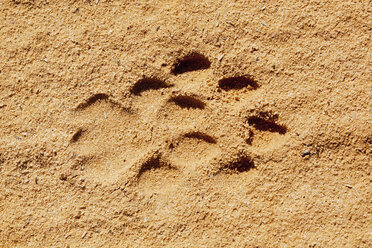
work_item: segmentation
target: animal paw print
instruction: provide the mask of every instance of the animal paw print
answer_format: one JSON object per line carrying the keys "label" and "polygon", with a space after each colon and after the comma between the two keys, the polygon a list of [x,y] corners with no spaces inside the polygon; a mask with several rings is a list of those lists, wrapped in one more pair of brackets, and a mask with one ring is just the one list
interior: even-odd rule
{"label": "animal paw print", "polygon": [[285,126],[277,123],[279,117],[269,111],[257,110],[245,110],[245,106],[254,101],[255,93],[260,87],[252,77],[245,75],[235,75],[215,81],[210,60],[199,53],[192,53],[177,60],[170,69],[170,73],[165,79],[157,77],[144,77],[135,82],[126,93],[130,100],[125,103],[114,100],[110,95],[103,93],[95,94],[77,106],[74,110],[76,130],[70,141],[72,151],[77,154],[76,167],[80,166],[82,173],[88,178],[104,184],[120,183],[127,184],[142,181],[153,181],[158,179],[182,177],[190,175],[215,175],[221,173],[243,173],[256,168],[253,158],[257,152],[269,146],[272,140],[282,139],[288,130]]}

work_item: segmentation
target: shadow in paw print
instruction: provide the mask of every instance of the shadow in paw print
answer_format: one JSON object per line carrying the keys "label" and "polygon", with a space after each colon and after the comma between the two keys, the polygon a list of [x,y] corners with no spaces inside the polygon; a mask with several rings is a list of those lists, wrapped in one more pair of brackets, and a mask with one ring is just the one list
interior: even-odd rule
{"label": "shadow in paw print", "polygon": [[82,136],[84,132],[84,130],[80,128],[80,129],[77,130],[73,135],[70,141],[72,143],[77,142]]}
{"label": "shadow in paw print", "polygon": [[252,159],[248,156],[241,156],[230,162],[227,162],[221,167],[220,172],[231,173],[240,173],[249,171],[256,168],[254,163]]}
{"label": "shadow in paw print", "polygon": [[93,95],[83,102],[78,105],[75,109],[76,111],[80,111],[86,109],[92,105],[98,102],[104,101],[110,104],[112,108],[113,107],[116,107],[120,109],[125,112],[130,113],[132,112],[130,108],[127,108],[123,106],[119,103],[111,99],[109,95],[102,93],[98,93]]}
{"label": "shadow in paw print", "polygon": [[208,69],[210,67],[211,63],[204,55],[194,52],[178,60],[177,61],[173,66],[172,71],[171,69],[172,74],[176,75],[181,74],[187,72],[200,70],[204,69]]}
{"label": "shadow in paw print", "polygon": [[184,137],[189,138],[193,138],[202,140],[208,143],[215,144],[217,143],[215,138],[207,134],[200,132],[189,132],[191,133],[186,133],[184,136]]}
{"label": "shadow in paw print", "polygon": [[203,109],[205,108],[205,103],[202,101],[192,96],[181,95],[177,96],[171,97],[169,101],[172,102],[173,102],[177,105],[182,108]]}
{"label": "shadow in paw print", "polygon": [[238,76],[236,77],[230,77],[219,80],[218,84],[219,88],[220,88],[226,91],[236,89],[240,89],[248,87],[251,87],[252,89],[256,89],[260,86],[258,84],[253,78],[245,76]]}
{"label": "shadow in paw print", "polygon": [[154,78],[143,78],[135,83],[133,87],[131,88],[130,92],[135,95],[141,95],[142,92],[150,90],[155,90],[163,88],[168,88],[173,86],[174,85],[169,85],[164,82],[161,80]]}
{"label": "shadow in paw print", "polygon": [[234,171],[241,172],[245,172],[255,168],[254,162],[249,158],[247,157],[241,157],[238,161],[234,162],[229,165],[228,164],[228,168]]}
{"label": "shadow in paw print", "polygon": [[[156,192],[171,192],[178,188],[173,185],[179,185],[181,177],[180,171],[170,163],[168,161],[164,160],[161,154],[155,154],[141,164],[138,172],[136,176],[132,182],[135,183],[136,187],[145,193],[151,195]],[[130,179],[128,183],[131,183]]]}
{"label": "shadow in paw print", "polygon": [[252,128],[249,132],[249,136],[246,140],[246,143],[252,146],[252,147],[259,148],[261,153],[264,150],[270,150],[275,149],[286,141],[288,137],[284,135],[287,133],[287,126],[277,123],[278,115],[274,114],[270,111],[269,112],[263,111],[265,112],[259,112],[254,115],[252,115],[247,118],[247,122]]}
{"label": "shadow in paw print", "polygon": [[99,94],[95,94],[87,99],[85,102],[79,104],[76,108],[76,110],[79,110],[84,109],[97,102],[98,101],[103,100],[107,100],[109,99],[109,95],[102,93],[97,93]]}
{"label": "shadow in paw print", "polygon": [[151,158],[143,164],[142,165],[140,169],[138,174],[138,178],[142,176],[141,175],[147,171],[159,169],[163,168],[170,169],[175,169],[170,164],[163,161],[162,161],[160,156],[156,156]]}
{"label": "shadow in paw print", "polygon": [[221,153],[221,149],[217,144],[217,139],[203,132],[197,131],[192,131],[183,134],[176,139],[174,143],[171,144],[171,151],[168,158],[171,164],[178,168],[185,173],[189,173],[193,171],[198,171],[211,161]]}
{"label": "shadow in paw print", "polygon": [[263,117],[256,116],[252,116],[248,118],[248,123],[258,130],[263,131],[275,132],[281,134],[285,134],[287,131],[287,127],[283,125],[280,125],[276,123],[272,120],[268,119],[264,119]]}

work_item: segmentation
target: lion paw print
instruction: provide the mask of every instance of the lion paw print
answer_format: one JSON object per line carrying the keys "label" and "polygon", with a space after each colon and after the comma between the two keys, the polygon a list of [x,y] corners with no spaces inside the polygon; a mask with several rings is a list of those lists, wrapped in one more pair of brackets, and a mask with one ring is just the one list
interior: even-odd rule
{"label": "lion paw print", "polygon": [[134,183],[155,175],[161,178],[194,175],[215,175],[221,173],[242,173],[255,169],[254,154],[283,138],[287,130],[285,126],[277,123],[278,116],[269,111],[255,110],[247,110],[247,105],[254,105],[255,92],[259,92],[259,84],[250,76],[240,75],[214,80],[209,59],[198,53],[193,53],[179,59],[174,63],[166,80],[158,77],[145,77],[132,84],[126,93],[129,100],[125,104],[115,100],[110,95],[103,93],[95,94],[77,106],[74,110],[77,129],[71,139],[70,146],[77,157],[77,163],[86,177],[101,183]]}

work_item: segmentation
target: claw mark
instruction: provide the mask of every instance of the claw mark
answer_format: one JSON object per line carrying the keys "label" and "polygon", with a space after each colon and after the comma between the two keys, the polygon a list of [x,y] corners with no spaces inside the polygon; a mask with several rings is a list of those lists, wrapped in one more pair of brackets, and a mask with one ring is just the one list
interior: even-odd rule
{"label": "claw mark", "polygon": [[179,96],[172,97],[169,101],[173,102],[177,105],[182,108],[187,108],[200,109],[204,109],[205,107],[205,103],[202,101],[194,97],[190,96],[183,95],[179,95]]}
{"label": "claw mark", "polygon": [[258,130],[265,131],[276,132],[280,134],[285,134],[287,131],[287,127],[283,125],[276,124],[273,120],[267,119],[257,116],[252,116],[248,118],[248,123]]}
{"label": "claw mark", "polygon": [[220,88],[226,91],[234,89],[241,89],[249,86],[253,89],[257,89],[259,86],[257,83],[253,78],[245,76],[239,76],[235,77],[230,77],[221,79],[218,83],[219,87]]}
{"label": "claw mark", "polygon": [[172,71],[171,69],[172,74],[176,75],[181,74],[187,72],[205,69],[207,69],[210,67],[211,63],[204,55],[194,52],[182,58],[177,60],[177,61],[173,66]]}
{"label": "claw mark", "polygon": [[208,143],[216,144],[216,139],[213,137],[207,134],[200,132],[189,132],[191,133],[187,133],[183,136],[189,138],[194,138],[198,139],[203,140]]}
{"label": "claw mark", "polygon": [[130,92],[135,95],[141,95],[142,92],[150,90],[155,90],[163,88],[168,88],[172,86],[167,84],[161,80],[154,78],[143,78],[135,83],[133,87],[131,88]]}

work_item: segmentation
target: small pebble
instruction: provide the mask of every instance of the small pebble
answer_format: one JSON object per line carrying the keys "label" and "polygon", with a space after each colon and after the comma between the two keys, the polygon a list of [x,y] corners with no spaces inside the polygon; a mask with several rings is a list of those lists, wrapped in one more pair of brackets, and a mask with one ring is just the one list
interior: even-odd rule
{"label": "small pebble", "polygon": [[224,54],[223,54],[219,56],[218,59],[220,62],[221,62],[224,57]]}
{"label": "small pebble", "polygon": [[226,21],[226,23],[232,26],[236,26],[230,21]]}
{"label": "small pebble", "polygon": [[73,217],[76,219],[80,219],[82,214],[83,213],[79,210],[75,216]]}
{"label": "small pebble", "polygon": [[67,180],[67,175],[63,173],[61,173],[59,177],[60,180],[65,181]]}
{"label": "small pebble", "polygon": [[301,156],[304,157],[310,155],[310,151],[309,150],[305,150],[302,154]]}
{"label": "small pebble", "polygon": [[352,188],[352,185],[346,184],[345,186],[348,188]]}

